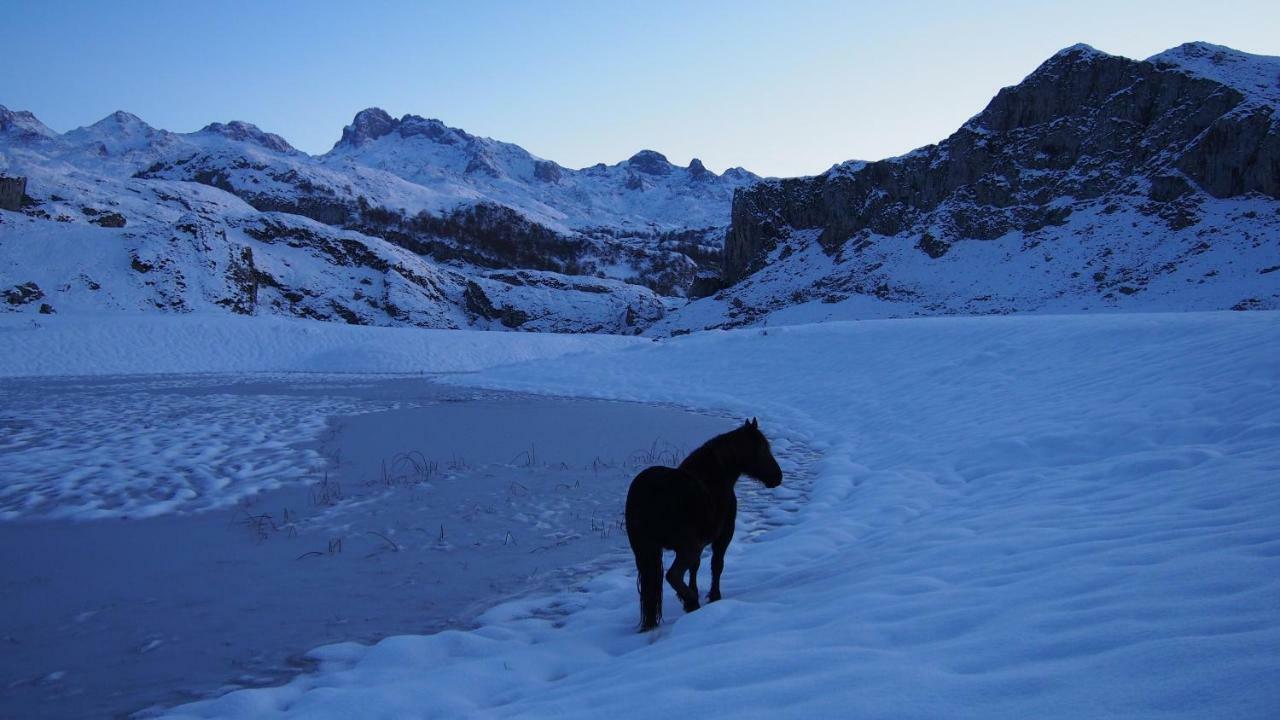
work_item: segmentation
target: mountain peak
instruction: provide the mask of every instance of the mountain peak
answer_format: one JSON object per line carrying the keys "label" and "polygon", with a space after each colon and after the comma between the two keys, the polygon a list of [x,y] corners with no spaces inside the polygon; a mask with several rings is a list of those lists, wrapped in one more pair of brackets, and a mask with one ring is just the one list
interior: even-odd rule
{"label": "mountain peak", "polygon": [[58,138],[58,134],[46,126],[32,113],[28,111],[12,111],[0,104],[0,134],[12,135],[29,139],[53,140]]}
{"label": "mountain peak", "polygon": [[371,107],[357,113],[350,125],[344,127],[341,139],[335,144],[335,148],[342,146],[358,147],[386,135],[395,130],[399,123],[384,110],[377,107]]}
{"label": "mountain peak", "polygon": [[253,124],[241,121],[232,121],[227,123],[212,123],[201,129],[201,133],[219,135],[235,141],[253,143],[274,151],[284,153],[295,153],[295,149],[279,135],[265,132]]}
{"label": "mountain peak", "polygon": [[399,120],[398,129],[401,137],[407,138],[415,136],[422,136],[441,144],[448,145],[457,144],[469,140],[471,136],[463,131],[450,127],[440,120],[433,118],[426,118],[417,115],[407,114]]}
{"label": "mountain peak", "polygon": [[692,179],[707,179],[714,178],[716,175],[707,169],[700,159],[694,157],[689,164],[687,170]]}
{"label": "mountain peak", "polygon": [[142,127],[151,128],[148,124],[137,116],[131,113],[121,110],[117,110],[98,121],[90,127],[103,128],[114,126],[125,127]]}
{"label": "mountain peak", "polygon": [[1092,46],[1084,43],[1077,43],[1057,51],[1053,57],[1080,56],[1086,57],[1095,56],[1106,57],[1108,54],[1098,50]]}
{"label": "mountain peak", "polygon": [[627,160],[628,165],[640,172],[651,175],[665,175],[671,172],[673,167],[664,155],[658,152],[646,149],[638,152]]}

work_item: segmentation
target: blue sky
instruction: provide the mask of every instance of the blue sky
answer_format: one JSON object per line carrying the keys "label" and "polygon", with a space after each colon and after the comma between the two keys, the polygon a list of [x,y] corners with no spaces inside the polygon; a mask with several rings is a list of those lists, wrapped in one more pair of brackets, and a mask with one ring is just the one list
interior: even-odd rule
{"label": "blue sky", "polygon": [[1034,2],[849,2],[425,2],[35,2],[0,0],[0,42],[8,59],[0,65],[0,105],[32,111],[55,130],[66,131],[123,108],[162,128],[190,132],[212,121],[247,120],[313,154],[328,150],[356,111],[370,106],[433,117],[470,132],[520,144],[532,152],[571,167],[622,160],[642,148],[656,149],[681,165],[698,156],[714,171],[737,165],[768,175],[813,174],[846,159],[878,159],[940,140],[983,107],[1000,87],[1016,83],[1058,49],[1082,41],[1111,53],[1142,58],[1186,41],[1205,40],[1260,54],[1280,55],[1280,2]]}

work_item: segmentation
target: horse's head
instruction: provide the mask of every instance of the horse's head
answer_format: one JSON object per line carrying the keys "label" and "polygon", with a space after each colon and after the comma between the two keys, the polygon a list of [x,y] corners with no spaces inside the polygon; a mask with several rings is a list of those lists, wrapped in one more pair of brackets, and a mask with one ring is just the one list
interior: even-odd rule
{"label": "horse's head", "polygon": [[772,488],[779,486],[782,481],[782,471],[772,454],[769,442],[759,429],[757,420],[753,418],[737,430],[741,438],[739,445],[739,459],[743,473],[759,480],[767,487]]}

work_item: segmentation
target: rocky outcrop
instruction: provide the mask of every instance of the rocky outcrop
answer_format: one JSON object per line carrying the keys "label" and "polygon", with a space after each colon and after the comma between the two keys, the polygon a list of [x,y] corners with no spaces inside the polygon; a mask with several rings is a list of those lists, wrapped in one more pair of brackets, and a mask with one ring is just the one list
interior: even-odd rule
{"label": "rocky outcrop", "polygon": [[353,120],[352,124],[344,127],[341,138],[334,146],[347,146],[358,147],[390,133],[398,127],[398,122],[381,108],[369,108],[358,113]]}
{"label": "rocky outcrop", "polygon": [[220,135],[232,140],[256,144],[276,152],[287,153],[293,153],[297,152],[292,146],[279,135],[263,131],[253,124],[241,121],[234,121],[227,123],[212,123],[203,128],[200,132]]}
{"label": "rocky outcrop", "polygon": [[[1175,201],[1184,194],[1178,182],[1187,182],[1211,196],[1221,198],[1256,193],[1280,199],[1280,135],[1274,106],[1249,102],[1239,89],[1168,66],[1107,55],[1086,46],[1073,46],[1053,56],[1019,85],[1001,90],[985,110],[944,141],[900,157],[869,163],[847,163],[816,177],[767,181],[735,193],[724,253],[724,278],[733,283],[760,268],[765,253],[794,229],[818,229],[817,241],[828,250],[870,241],[871,236],[913,235],[922,250],[934,258],[958,241],[994,239],[1012,231],[1030,232],[1067,221],[1073,203],[1118,193],[1147,195],[1157,203]],[[919,242],[926,229],[931,236],[927,242]]]}
{"label": "rocky outcrop", "polygon": [[638,172],[650,175],[669,175],[674,168],[664,155],[652,150],[642,150],[627,160],[629,167]]}
{"label": "rocky outcrop", "polygon": [[4,291],[3,295],[6,303],[13,306],[25,305],[41,299],[45,297],[44,293],[36,283],[32,282],[26,282],[15,286]]}
{"label": "rocky outcrop", "polygon": [[27,181],[26,177],[12,177],[0,176],[0,209],[11,211],[20,211],[26,190]]}
{"label": "rocky outcrop", "polygon": [[560,181],[563,176],[561,169],[556,163],[549,161],[537,161],[534,165],[534,177],[541,181],[549,183],[555,183]]}

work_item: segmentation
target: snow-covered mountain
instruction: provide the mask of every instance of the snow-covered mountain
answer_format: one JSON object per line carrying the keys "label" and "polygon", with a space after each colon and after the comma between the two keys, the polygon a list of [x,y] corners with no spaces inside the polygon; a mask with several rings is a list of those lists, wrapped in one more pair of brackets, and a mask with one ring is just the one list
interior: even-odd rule
{"label": "snow-covered mountain", "polygon": [[1078,45],[1059,52],[942,142],[881,162],[847,161],[816,177],[764,180],[737,168],[716,176],[696,160],[682,168],[649,150],[618,163],[572,170],[503,143],[410,114],[397,119],[374,107],[358,113],[329,153],[310,157],[276,135],[244,122],[213,123],[194,133],[169,133],[121,111],[90,126],[59,135],[29,113],[0,109],[0,174],[25,177],[25,201],[12,183],[0,188],[12,209],[0,212],[0,287],[6,309],[19,312],[201,310],[280,314],[372,324],[662,333],[761,323],[925,314],[1280,308],[1280,60],[1193,42],[1138,62]]}
{"label": "snow-covered mountain", "polygon": [[477,137],[434,120],[411,115],[395,120],[382,110],[373,107],[358,114],[331,151],[321,158],[332,167],[368,167],[384,170],[419,185],[437,189],[461,183],[476,190],[487,199],[517,209],[528,216],[553,227],[580,229],[604,228],[631,231],[673,230],[724,225],[726,209],[736,188],[756,182],[760,178],[738,167],[717,176],[695,158],[687,168],[673,165],[660,153],[646,149],[615,165],[598,164],[581,170],[572,170],[534,156],[517,145]]}
{"label": "snow-covered mountain", "polygon": [[1256,56],[1205,43],[1190,43],[1139,62],[1080,45],[1063,49],[1016,86],[1002,89],[985,109],[944,141],[883,162],[845,162],[816,177],[765,181],[736,196],[725,251],[725,281],[733,286],[665,318],[658,331],[841,318],[950,314],[1280,307],[1280,58]]}
{"label": "snow-covered mountain", "polygon": [[[719,177],[696,163],[679,169],[649,150],[614,166],[573,172],[514,147],[410,115],[396,122],[377,109],[361,112],[331,153],[315,158],[247,122],[213,123],[192,134],[155,129],[130,113],[117,112],[92,125],[59,135],[29,113],[0,109],[0,173],[27,178],[24,212],[0,217],[0,257],[6,262],[0,280],[10,311],[191,310],[222,308],[243,313],[285,314],[358,323],[598,332],[635,332],[658,317],[694,284],[699,271],[714,274],[733,190],[758,178],[738,169]],[[370,123],[383,118],[396,133],[383,133]],[[492,173],[475,169],[490,157]]]}

